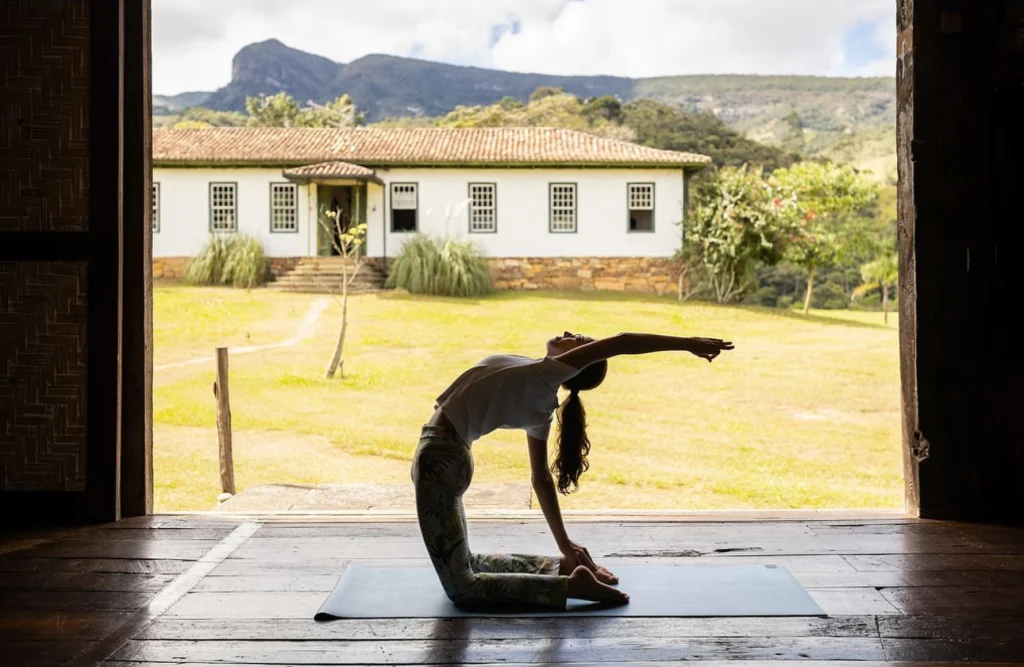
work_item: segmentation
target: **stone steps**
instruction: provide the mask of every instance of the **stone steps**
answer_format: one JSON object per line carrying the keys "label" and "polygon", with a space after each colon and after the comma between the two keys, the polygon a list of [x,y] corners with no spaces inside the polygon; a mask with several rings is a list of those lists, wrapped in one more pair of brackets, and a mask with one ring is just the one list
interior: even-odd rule
{"label": "stone steps", "polygon": [[296,267],[269,285],[270,289],[286,292],[313,293],[340,293],[346,272],[351,281],[348,288],[350,293],[363,293],[383,290],[386,277],[383,272],[371,264],[363,263],[353,277],[354,263],[349,262],[347,267],[343,258],[331,258],[310,258],[301,260]]}

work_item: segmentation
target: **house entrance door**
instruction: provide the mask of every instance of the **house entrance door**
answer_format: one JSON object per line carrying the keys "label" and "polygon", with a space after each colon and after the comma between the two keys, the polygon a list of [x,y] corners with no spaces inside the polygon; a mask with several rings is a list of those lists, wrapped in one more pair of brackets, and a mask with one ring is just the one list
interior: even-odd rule
{"label": "house entrance door", "polygon": [[[318,256],[333,256],[340,255],[340,231],[348,228],[351,220],[351,186],[332,186],[320,185],[318,189]],[[335,213],[340,217],[334,218],[328,214]]]}

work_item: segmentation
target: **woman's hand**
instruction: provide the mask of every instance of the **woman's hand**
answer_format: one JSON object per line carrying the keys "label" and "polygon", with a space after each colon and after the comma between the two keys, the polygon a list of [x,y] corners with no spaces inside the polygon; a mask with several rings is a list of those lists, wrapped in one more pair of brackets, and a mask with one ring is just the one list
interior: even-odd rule
{"label": "woman's hand", "polygon": [[571,573],[577,566],[583,566],[592,572],[600,582],[607,584],[618,584],[618,578],[607,569],[596,564],[585,547],[569,540],[567,548],[563,549],[562,568],[566,574]]}
{"label": "woman's hand", "polygon": [[719,339],[711,338],[690,338],[691,344],[687,350],[693,354],[710,362],[718,356],[722,351],[734,349],[733,343]]}

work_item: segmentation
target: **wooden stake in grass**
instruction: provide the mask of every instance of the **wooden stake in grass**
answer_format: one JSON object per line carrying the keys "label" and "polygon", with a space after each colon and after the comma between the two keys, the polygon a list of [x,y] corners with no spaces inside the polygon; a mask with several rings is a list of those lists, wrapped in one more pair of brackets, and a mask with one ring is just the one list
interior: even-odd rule
{"label": "wooden stake in grass", "polygon": [[217,379],[213,387],[214,394],[217,400],[217,426],[219,445],[220,476],[223,493],[234,495],[236,492],[233,465],[231,417],[229,395],[228,372],[228,348],[221,347],[216,349],[217,367]]}

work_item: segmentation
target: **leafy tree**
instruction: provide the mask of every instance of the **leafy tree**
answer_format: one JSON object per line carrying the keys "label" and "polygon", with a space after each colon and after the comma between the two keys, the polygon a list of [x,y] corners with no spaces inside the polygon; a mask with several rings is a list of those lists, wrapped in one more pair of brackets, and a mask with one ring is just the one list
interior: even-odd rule
{"label": "leafy tree", "polygon": [[302,107],[291,96],[283,91],[270,96],[246,97],[246,106],[248,117],[247,124],[256,127],[353,127],[363,123],[363,115],[359,112],[349,96],[345,95],[323,105],[310,102],[310,106]]}
{"label": "leafy tree", "polygon": [[694,195],[695,206],[685,233],[684,256],[697,280],[702,281],[718,303],[727,303],[738,299],[749,286],[754,267],[758,262],[773,263],[780,259],[778,242],[779,220],[771,199],[771,190],[758,169],[744,166],[721,168],[697,185]]}
{"label": "leafy tree", "polygon": [[354,127],[364,124],[364,114],[358,111],[350,96],[346,94],[322,105],[310,102],[310,105],[300,110],[296,119],[296,125],[303,127],[330,127],[339,128]]}
{"label": "leafy tree", "polygon": [[248,125],[256,127],[291,127],[296,126],[300,108],[297,102],[287,92],[280,92],[271,96],[261,95],[257,97],[250,96],[246,98],[246,110],[249,117]]}
{"label": "leafy tree", "polygon": [[784,221],[788,238],[785,254],[787,260],[807,270],[808,274],[804,308],[804,314],[808,313],[811,305],[816,269],[834,266],[850,233],[842,227],[847,218],[867,208],[878,197],[878,188],[850,166],[828,163],[805,162],[775,171],[770,178],[773,204]]}
{"label": "leafy tree", "polygon": [[585,116],[592,122],[601,119],[605,121],[621,121],[623,110],[623,106],[620,100],[613,96],[608,95],[589,99],[583,104],[582,111]]}
{"label": "leafy tree", "polygon": [[880,290],[881,294],[884,322],[888,324],[889,301],[888,297],[890,289],[898,285],[898,257],[896,253],[890,252],[879,257],[861,267],[861,273],[864,284],[854,291],[854,297],[859,297],[876,288]]}

